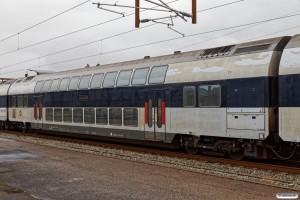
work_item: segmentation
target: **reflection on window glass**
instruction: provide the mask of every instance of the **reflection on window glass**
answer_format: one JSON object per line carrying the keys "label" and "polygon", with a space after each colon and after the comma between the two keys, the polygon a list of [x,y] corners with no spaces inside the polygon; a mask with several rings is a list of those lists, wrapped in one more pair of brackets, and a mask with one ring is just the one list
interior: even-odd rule
{"label": "reflection on window glass", "polygon": [[148,75],[149,68],[142,68],[144,69],[139,69],[135,70],[132,80],[132,85],[142,85],[146,84],[147,75]]}
{"label": "reflection on window glass", "polygon": [[124,125],[127,126],[138,126],[138,110],[135,108],[124,108]]}
{"label": "reflection on window glass", "polygon": [[152,99],[149,99],[148,102],[148,127],[151,128],[153,124],[152,106],[153,106],[152,103]]}
{"label": "reflection on window glass", "polygon": [[53,92],[54,91],[58,91],[58,86],[60,82],[60,79],[55,79],[52,84],[51,87],[50,91]]}
{"label": "reflection on window glass", "polygon": [[196,102],[196,93],[195,95],[196,91],[195,86],[185,86],[183,89],[183,106],[186,107],[194,107]]}
{"label": "reflection on window glass", "polygon": [[163,100],[159,99],[157,101],[157,109],[156,107],[157,111],[157,127],[160,128],[162,127],[162,101]]}
{"label": "reflection on window glass", "polygon": [[54,121],[57,122],[62,122],[62,109],[60,108],[55,108],[54,111]]}
{"label": "reflection on window glass", "polygon": [[108,121],[108,119],[107,114],[108,116],[107,108],[97,108],[96,111],[96,123],[98,124],[107,125]]}
{"label": "reflection on window glass", "polygon": [[16,107],[16,96],[13,96],[12,99],[12,107]]}
{"label": "reflection on window glass", "polygon": [[82,76],[79,86],[79,89],[88,89],[89,87],[89,80],[90,82],[91,75],[84,75],[86,76]]}
{"label": "reflection on window glass", "polygon": [[95,74],[92,79],[90,86],[90,88],[99,88],[101,87],[102,77],[103,79],[103,74]]}
{"label": "reflection on window glass", "polygon": [[41,81],[37,82],[37,83],[35,87],[34,92],[37,93],[41,92],[42,87],[44,83],[44,81]]}
{"label": "reflection on window glass", "polygon": [[63,111],[63,121],[66,122],[72,122],[72,109],[70,108],[64,108]]}
{"label": "reflection on window glass", "polygon": [[24,97],[24,107],[28,107],[28,96],[26,94]]}
{"label": "reflection on window glass", "polygon": [[200,107],[217,107],[221,106],[221,89],[220,85],[202,85],[204,86],[199,86],[199,103]]}
{"label": "reflection on window glass", "polygon": [[112,125],[122,125],[122,109],[120,108],[110,108],[109,111],[109,124]]}
{"label": "reflection on window glass", "polygon": [[164,83],[167,70],[167,66],[159,66],[157,67],[153,67],[150,74],[149,80],[149,84],[158,83]]}
{"label": "reflection on window glass", "polygon": [[17,100],[18,107],[23,107],[23,96],[19,96],[18,95]]}
{"label": "reflection on window glass", "polygon": [[78,84],[80,77],[78,76],[76,77],[72,77],[69,85],[69,90],[76,90],[78,86]]}
{"label": "reflection on window glass", "polygon": [[53,120],[53,109],[51,108],[46,108],[46,121],[48,121],[52,122]]}
{"label": "reflection on window glass", "polygon": [[46,80],[43,86],[42,91],[43,92],[48,92],[51,84],[52,82],[52,80]]}
{"label": "reflection on window glass", "polygon": [[84,123],[89,124],[94,124],[95,122],[95,109],[93,108],[85,108],[84,111]]}
{"label": "reflection on window glass", "polygon": [[113,87],[114,85],[117,74],[117,72],[110,72],[111,73],[107,73],[105,76],[103,84],[103,87]]}
{"label": "reflection on window glass", "polygon": [[73,111],[73,122],[76,123],[83,123],[83,109],[81,108],[74,108]]}
{"label": "reflection on window glass", "polygon": [[61,81],[59,88],[60,91],[66,91],[67,89],[67,87],[69,82],[69,78],[63,78]]}
{"label": "reflection on window glass", "polygon": [[118,77],[117,84],[117,86],[128,86],[129,84],[130,79],[132,72],[132,70],[127,70],[129,71],[121,71]]}

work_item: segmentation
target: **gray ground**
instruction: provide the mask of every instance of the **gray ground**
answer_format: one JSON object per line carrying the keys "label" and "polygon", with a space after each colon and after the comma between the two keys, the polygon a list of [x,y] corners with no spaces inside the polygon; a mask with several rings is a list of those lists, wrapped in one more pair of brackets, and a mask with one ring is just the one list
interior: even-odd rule
{"label": "gray ground", "polygon": [[218,199],[276,199],[276,193],[284,191],[282,189],[228,179],[168,168],[123,160],[64,150],[18,142],[0,138],[0,199],[77,199],[173,199],[203,199],[207,200]]}

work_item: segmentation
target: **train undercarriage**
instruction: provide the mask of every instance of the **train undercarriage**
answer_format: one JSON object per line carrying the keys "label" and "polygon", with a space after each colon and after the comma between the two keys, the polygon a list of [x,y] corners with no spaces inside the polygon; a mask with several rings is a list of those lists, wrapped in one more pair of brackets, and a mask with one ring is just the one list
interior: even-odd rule
{"label": "train undercarriage", "polygon": [[199,136],[201,137],[194,136],[190,136],[182,135],[181,140],[181,144],[185,149],[187,153],[192,154],[197,154],[203,152],[217,152],[229,157],[235,160],[241,160],[245,158],[266,159],[277,158],[285,160],[290,159],[293,157],[299,157],[299,153],[300,148],[299,144],[295,143],[285,142],[278,137],[278,133],[274,133],[265,140],[252,140],[242,139],[228,138],[224,138],[205,136]]}

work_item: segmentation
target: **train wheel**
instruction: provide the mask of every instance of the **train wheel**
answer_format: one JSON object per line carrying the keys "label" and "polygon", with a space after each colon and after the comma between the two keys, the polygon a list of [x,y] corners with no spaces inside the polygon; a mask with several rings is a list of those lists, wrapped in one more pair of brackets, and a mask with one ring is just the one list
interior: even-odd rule
{"label": "train wheel", "polygon": [[240,151],[234,152],[230,152],[229,155],[230,158],[234,160],[242,160],[244,157],[244,151],[242,150]]}
{"label": "train wheel", "polygon": [[185,150],[188,154],[195,155],[199,153],[199,148],[196,148],[192,146],[187,142],[186,141],[184,145],[185,149]]}

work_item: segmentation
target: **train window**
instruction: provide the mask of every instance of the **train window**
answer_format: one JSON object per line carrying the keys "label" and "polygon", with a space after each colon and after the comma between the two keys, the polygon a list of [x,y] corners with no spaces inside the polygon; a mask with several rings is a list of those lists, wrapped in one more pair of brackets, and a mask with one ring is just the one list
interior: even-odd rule
{"label": "train window", "polygon": [[28,96],[26,94],[24,97],[24,107],[28,107]]}
{"label": "train window", "polygon": [[61,81],[59,88],[59,91],[66,91],[68,86],[69,80],[71,79],[67,78],[63,78]]}
{"label": "train window", "polygon": [[52,122],[53,120],[53,109],[51,108],[46,108],[46,121],[48,121]]}
{"label": "train window", "polygon": [[94,124],[95,122],[95,109],[93,108],[85,108],[84,111],[84,123],[87,124]]}
{"label": "train window", "polygon": [[97,108],[96,111],[96,123],[99,124],[107,125],[108,121],[108,117],[106,116],[108,115],[107,108]]}
{"label": "train window", "polygon": [[109,111],[109,124],[112,125],[122,125],[122,109],[120,108],[110,108]]}
{"label": "train window", "polygon": [[16,96],[12,96],[12,107],[16,107]]}
{"label": "train window", "polygon": [[200,107],[217,107],[221,106],[221,86],[219,85],[201,85],[203,86],[199,86],[198,93],[199,91],[199,103]]}
{"label": "train window", "polygon": [[80,79],[79,89],[88,89],[89,88],[89,84],[91,77],[91,75],[84,75],[86,76],[82,76],[81,81]]}
{"label": "train window", "polygon": [[58,91],[58,86],[61,80],[62,79],[55,79],[55,81],[54,79],[50,89],[51,92]]}
{"label": "train window", "polygon": [[62,122],[62,109],[60,108],[55,108],[54,111],[54,121],[57,122]]}
{"label": "train window", "polygon": [[103,78],[103,74],[95,74],[92,79],[91,82],[90,86],[91,90],[93,88],[100,88],[101,86],[102,80]]}
{"label": "train window", "polygon": [[194,107],[196,104],[196,90],[195,86],[186,86],[184,87],[183,88],[183,107]]}
{"label": "train window", "polygon": [[23,102],[24,104],[23,100],[23,96],[18,96],[17,99],[17,103],[18,107],[23,107]]}
{"label": "train window", "polygon": [[146,81],[149,70],[149,68],[145,68],[141,69],[136,69],[133,76],[132,81],[132,85],[142,85],[146,84]]}
{"label": "train window", "polygon": [[117,74],[117,72],[108,72],[110,73],[106,73],[103,83],[103,87],[114,87],[115,81]]}
{"label": "train window", "polygon": [[156,107],[157,111],[157,127],[160,128],[162,127],[162,101],[163,100],[159,99],[157,101],[157,109]]}
{"label": "train window", "polygon": [[70,108],[64,108],[63,111],[63,122],[72,122],[72,109]]}
{"label": "train window", "polygon": [[83,109],[81,108],[74,108],[73,111],[73,122],[76,123],[83,123]]}
{"label": "train window", "polygon": [[152,113],[153,115],[152,110],[152,105],[153,107],[152,103],[152,99],[149,99],[148,102],[148,127],[151,128],[153,124],[153,119],[152,116],[153,118]]}
{"label": "train window", "polygon": [[235,54],[247,53],[251,52],[260,51],[267,50],[270,46],[272,44],[259,44],[261,45],[256,45],[245,47],[238,48],[234,53]]}
{"label": "train window", "polygon": [[42,87],[44,83],[44,81],[38,81],[36,84],[34,91],[36,93],[42,92],[41,91]]}
{"label": "train window", "polygon": [[52,81],[53,80],[46,80],[43,86],[42,91],[43,92],[48,92],[50,88]]}
{"label": "train window", "polygon": [[121,71],[118,77],[117,84],[117,86],[128,86],[130,81],[131,73],[132,75],[132,70],[129,70],[125,71]]}
{"label": "train window", "polygon": [[69,85],[69,90],[77,90],[78,86],[78,84],[80,77],[78,76],[74,77],[72,77]]}
{"label": "train window", "polygon": [[138,112],[137,108],[124,108],[124,125],[127,126],[138,126]]}
{"label": "train window", "polygon": [[157,67],[153,67],[150,74],[149,79],[149,84],[160,83],[164,83],[167,70],[168,66],[155,66]]}

